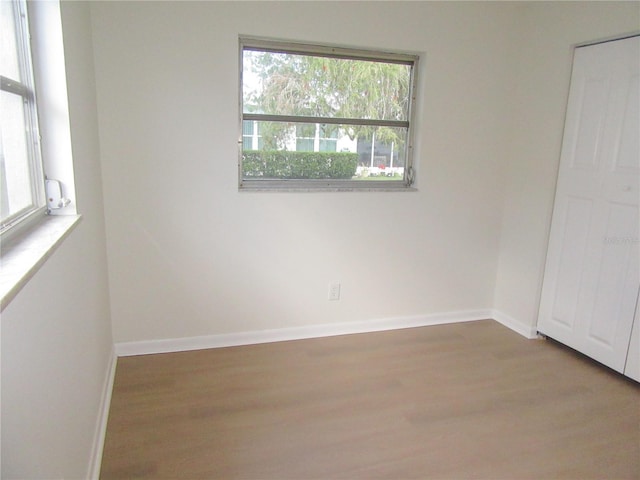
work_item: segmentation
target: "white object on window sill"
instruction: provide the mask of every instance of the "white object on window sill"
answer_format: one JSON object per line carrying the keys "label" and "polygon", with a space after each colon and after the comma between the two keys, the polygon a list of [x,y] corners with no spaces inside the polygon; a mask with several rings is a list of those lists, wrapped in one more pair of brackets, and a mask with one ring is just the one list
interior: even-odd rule
{"label": "white object on window sill", "polygon": [[45,179],[45,186],[47,201],[47,206],[49,210],[55,210],[63,208],[69,205],[71,201],[70,199],[64,197],[62,189],[61,182],[57,180]]}
{"label": "white object on window sill", "polygon": [[82,217],[78,215],[66,215],[64,216],[45,216],[32,227],[2,243],[0,247],[0,312],[4,309],[28,281],[39,269],[62,241],[73,229]]}

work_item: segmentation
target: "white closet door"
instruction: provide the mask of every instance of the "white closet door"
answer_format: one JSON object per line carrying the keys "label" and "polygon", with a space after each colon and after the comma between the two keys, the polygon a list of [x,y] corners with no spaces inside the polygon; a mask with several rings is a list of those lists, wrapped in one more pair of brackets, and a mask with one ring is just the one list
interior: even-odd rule
{"label": "white closet door", "polygon": [[639,202],[640,154],[639,144],[640,130],[640,36],[576,49],[567,112],[559,173],[538,322],[539,331],[586,354],[620,372],[624,371],[640,284]]}

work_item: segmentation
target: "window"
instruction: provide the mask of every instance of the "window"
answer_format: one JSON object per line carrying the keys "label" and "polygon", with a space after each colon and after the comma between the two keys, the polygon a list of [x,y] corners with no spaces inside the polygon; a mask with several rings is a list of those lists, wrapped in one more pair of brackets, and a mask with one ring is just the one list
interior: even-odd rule
{"label": "window", "polygon": [[[0,311],[5,307],[79,222],[75,206],[75,186],[68,96],[60,0],[41,1],[0,0],[0,205],[1,209],[0,228]],[[44,171],[56,178],[45,180]],[[38,111],[36,116],[36,97]]]}
{"label": "window", "polygon": [[22,1],[0,1],[1,36],[0,49],[0,70],[1,89],[0,109],[2,113],[0,123],[0,233],[39,211],[44,211],[45,203],[43,188],[44,184],[40,153],[36,103],[26,10],[26,3]]}
{"label": "window", "polygon": [[411,55],[312,45],[243,37],[240,41],[241,72],[240,79],[240,117],[241,131],[239,159],[239,183],[241,189],[259,188],[402,189],[412,185],[412,109],[415,99],[417,56]]}

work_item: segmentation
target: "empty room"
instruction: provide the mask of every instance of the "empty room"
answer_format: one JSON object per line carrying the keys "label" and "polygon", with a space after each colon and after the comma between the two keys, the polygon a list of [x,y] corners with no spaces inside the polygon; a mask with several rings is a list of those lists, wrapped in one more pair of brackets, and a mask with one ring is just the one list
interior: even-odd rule
{"label": "empty room", "polygon": [[1,321],[1,478],[398,479],[640,478],[639,154],[640,2],[450,1],[1,1],[2,12]]}

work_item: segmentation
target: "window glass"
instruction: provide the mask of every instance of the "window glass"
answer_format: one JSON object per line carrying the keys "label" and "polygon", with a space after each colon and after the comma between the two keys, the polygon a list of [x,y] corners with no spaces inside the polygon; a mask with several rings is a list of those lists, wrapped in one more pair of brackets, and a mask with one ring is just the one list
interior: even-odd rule
{"label": "window glass", "polygon": [[21,81],[21,72],[20,74],[18,47],[14,7],[13,2],[4,0],[0,2],[0,63],[2,70],[1,75],[17,81]]}
{"label": "window glass", "polygon": [[32,194],[27,143],[27,134],[25,127],[24,103],[22,97],[2,91],[0,103],[2,107],[2,113],[0,123],[1,132],[2,164],[3,185],[7,185],[3,194],[2,213],[3,218],[13,215],[29,207],[32,202]]}
{"label": "window glass", "polygon": [[[315,184],[322,186],[342,185],[380,187],[383,180],[387,185],[407,187],[412,181],[410,152],[411,128],[411,112],[417,56],[274,42],[267,40],[241,39],[242,66],[241,73],[241,94],[243,127],[240,157],[241,167],[240,187],[263,186],[282,180],[303,186],[314,186],[309,180],[323,180]],[[254,129],[260,132],[259,139]]]}
{"label": "window glass", "polygon": [[253,102],[265,114],[395,120],[408,120],[410,76],[411,70],[409,65],[318,56],[245,50],[243,61],[244,71],[249,73],[243,77],[243,98],[244,112],[248,113]]}
{"label": "window glass", "polygon": [[0,233],[4,232],[34,212],[44,206],[42,167],[40,157],[33,75],[32,71],[26,10],[26,3],[22,1],[0,1],[0,20],[2,28],[0,50],[0,57],[2,61],[0,65],[0,144]]}

